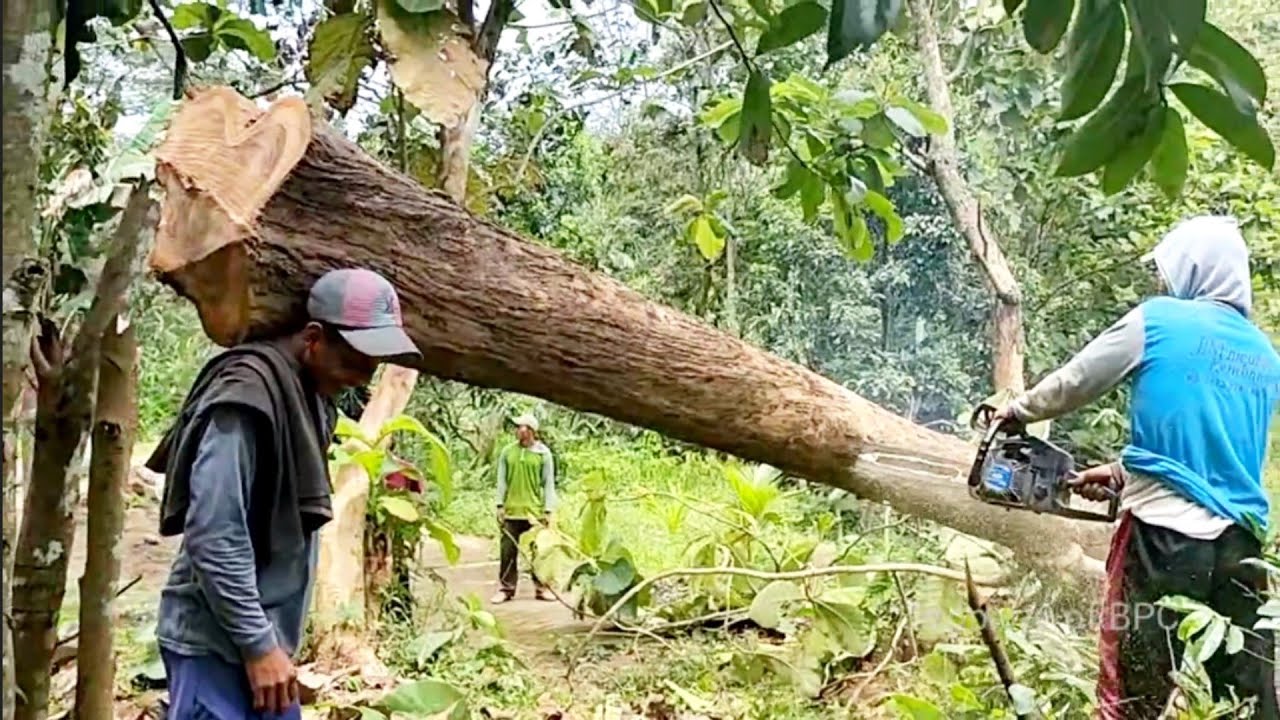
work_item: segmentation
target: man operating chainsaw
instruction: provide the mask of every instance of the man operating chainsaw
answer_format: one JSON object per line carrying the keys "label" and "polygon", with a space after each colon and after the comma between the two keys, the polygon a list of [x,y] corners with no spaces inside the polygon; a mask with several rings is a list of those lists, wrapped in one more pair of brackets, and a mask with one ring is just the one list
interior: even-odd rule
{"label": "man operating chainsaw", "polygon": [[1245,647],[1232,655],[1220,650],[1205,665],[1217,698],[1253,699],[1255,718],[1280,720],[1273,672],[1274,638],[1270,631],[1254,631],[1267,582],[1264,571],[1244,561],[1260,556],[1270,512],[1261,477],[1270,423],[1280,397],[1280,358],[1268,337],[1250,321],[1251,283],[1247,248],[1234,218],[1204,215],[1178,224],[1143,261],[1153,261],[1165,296],[1149,299],[1123,317],[1062,366],[997,414],[1003,422],[1029,423],[1059,416],[1091,402],[1124,380],[1131,381],[1130,442],[1118,463],[1084,471],[1072,481],[1081,495],[1099,500],[1107,489],[1121,490],[1121,518],[1107,560],[1107,588],[1101,628],[1098,718],[1159,718],[1174,688],[1172,675],[1183,651],[1176,630],[1180,617],[1155,605],[1164,596],[1182,595],[1207,604],[1245,630]]}

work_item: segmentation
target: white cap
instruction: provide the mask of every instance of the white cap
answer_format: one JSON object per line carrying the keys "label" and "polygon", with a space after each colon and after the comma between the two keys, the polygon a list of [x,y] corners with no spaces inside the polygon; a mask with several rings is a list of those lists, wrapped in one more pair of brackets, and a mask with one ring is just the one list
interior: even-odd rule
{"label": "white cap", "polygon": [[530,413],[525,413],[515,417],[512,421],[515,426],[524,426],[536,432],[539,430],[539,424],[537,418]]}

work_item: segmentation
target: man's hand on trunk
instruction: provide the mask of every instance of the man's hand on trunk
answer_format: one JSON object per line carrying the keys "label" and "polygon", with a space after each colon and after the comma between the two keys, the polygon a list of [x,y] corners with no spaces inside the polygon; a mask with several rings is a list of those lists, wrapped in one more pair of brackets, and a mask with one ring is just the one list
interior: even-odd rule
{"label": "man's hand on trunk", "polygon": [[266,654],[246,662],[246,670],[253,695],[253,704],[256,711],[265,713],[280,714],[299,701],[299,693],[296,670],[289,656],[278,646]]}

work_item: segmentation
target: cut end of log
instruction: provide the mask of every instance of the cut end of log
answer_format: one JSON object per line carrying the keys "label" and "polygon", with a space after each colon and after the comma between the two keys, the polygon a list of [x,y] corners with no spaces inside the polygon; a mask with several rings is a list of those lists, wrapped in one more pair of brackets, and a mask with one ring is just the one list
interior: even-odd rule
{"label": "cut end of log", "polygon": [[217,87],[194,92],[173,117],[164,142],[157,150],[157,176],[164,187],[166,197],[149,265],[159,278],[197,306],[206,335],[221,345],[232,345],[247,338],[252,299],[248,276],[258,214],[303,156],[312,138],[312,119],[304,100],[292,97],[277,101],[265,112],[230,88]]}

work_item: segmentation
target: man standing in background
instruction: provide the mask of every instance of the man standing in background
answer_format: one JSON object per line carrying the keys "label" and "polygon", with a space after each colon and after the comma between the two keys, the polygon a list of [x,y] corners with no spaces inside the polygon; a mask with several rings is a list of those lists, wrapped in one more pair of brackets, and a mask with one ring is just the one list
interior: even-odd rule
{"label": "man standing in background", "polygon": [[[555,465],[551,450],[537,438],[539,426],[537,418],[527,412],[513,419],[517,441],[504,448],[497,460],[497,517],[500,528],[500,591],[491,599],[494,604],[509,602],[514,596],[517,588],[519,544],[521,537],[539,524],[548,521],[556,503],[555,486]],[[530,571],[535,585],[535,598],[539,600],[553,600],[543,583]]]}

